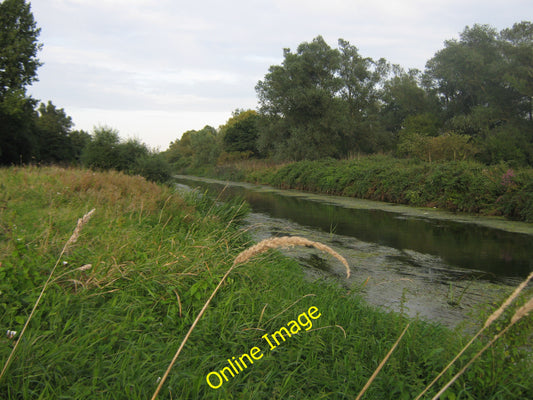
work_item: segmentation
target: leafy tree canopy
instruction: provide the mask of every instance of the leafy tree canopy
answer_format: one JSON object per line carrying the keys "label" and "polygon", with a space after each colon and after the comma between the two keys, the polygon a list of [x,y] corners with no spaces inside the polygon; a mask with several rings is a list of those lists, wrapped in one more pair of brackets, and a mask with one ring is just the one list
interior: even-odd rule
{"label": "leafy tree canopy", "polygon": [[3,97],[9,91],[14,91],[23,89],[28,85],[37,80],[37,69],[41,64],[37,57],[37,53],[41,49],[42,45],[38,43],[38,37],[40,33],[30,9],[30,4],[23,0],[4,0],[0,5],[0,97]]}
{"label": "leafy tree canopy", "polygon": [[258,156],[257,142],[259,126],[259,116],[257,112],[253,110],[241,110],[237,109],[226,123],[226,124],[220,127],[220,133],[223,139],[224,151],[231,153],[244,153],[251,155]]}

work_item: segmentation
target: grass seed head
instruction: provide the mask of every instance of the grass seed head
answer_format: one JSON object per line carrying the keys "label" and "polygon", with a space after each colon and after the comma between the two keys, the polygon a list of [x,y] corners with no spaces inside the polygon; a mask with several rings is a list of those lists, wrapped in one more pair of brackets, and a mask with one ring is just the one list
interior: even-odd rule
{"label": "grass seed head", "polygon": [[264,240],[242,252],[235,258],[234,265],[240,264],[246,262],[254,256],[265,252],[270,249],[291,247],[294,246],[310,246],[322,251],[328,253],[338,259],[345,266],[347,278],[350,278],[350,268],[345,258],[328,246],[321,243],[312,241],[301,237],[283,237],[267,239]]}

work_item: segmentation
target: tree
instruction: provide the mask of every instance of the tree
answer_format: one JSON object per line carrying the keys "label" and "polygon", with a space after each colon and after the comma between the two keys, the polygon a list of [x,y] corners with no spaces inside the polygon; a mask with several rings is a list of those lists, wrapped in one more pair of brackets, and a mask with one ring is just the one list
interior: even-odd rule
{"label": "tree", "polygon": [[231,118],[220,128],[220,132],[223,141],[224,151],[231,153],[239,153],[246,156],[258,156],[259,153],[257,148],[258,128],[258,124],[259,116],[257,112],[253,110],[236,110]]}
{"label": "tree", "polygon": [[116,169],[119,165],[118,161],[120,156],[119,151],[120,138],[118,131],[108,127],[99,127],[94,129],[92,139],[86,146],[82,155],[82,161],[85,166],[96,169]]}
{"label": "tree", "polygon": [[436,119],[440,113],[440,109],[438,104],[438,100],[433,94],[422,87],[421,76],[421,72],[417,70],[413,69],[406,72],[399,66],[393,66],[394,74],[391,78],[385,81],[381,93],[381,100],[383,104],[380,111],[380,116],[385,128],[396,135],[405,125],[404,123],[407,118],[419,115],[423,115],[432,114]]}
{"label": "tree", "polygon": [[502,30],[500,34],[501,40],[502,51],[507,61],[507,69],[502,79],[517,92],[517,96],[514,106],[518,108],[518,113],[533,122],[533,23],[524,21],[523,22],[514,24],[512,28]]}
{"label": "tree", "polygon": [[[444,49],[438,52],[427,64],[425,79],[428,84],[440,97],[446,115],[445,128],[458,134],[471,136],[478,150],[478,157],[485,162],[512,161],[516,163],[529,163],[531,150],[533,144],[533,24],[529,22],[522,22],[500,32],[487,25],[476,25],[471,28],[466,27],[460,36],[460,40],[447,41]],[[504,143],[507,136],[509,143]],[[510,149],[515,145],[515,150]]]}
{"label": "tree", "polygon": [[192,167],[196,169],[215,165],[222,151],[222,141],[221,137],[213,127],[207,125],[199,131],[194,130],[190,130],[182,134],[181,138],[170,143],[169,148],[163,154],[167,161],[180,170],[188,167]]}
{"label": "tree", "polygon": [[76,152],[73,141],[70,136],[72,126],[73,126],[72,118],[65,113],[64,109],[57,109],[50,100],[47,104],[41,103],[37,111],[35,126],[36,135],[38,141],[34,156],[38,161],[55,163],[66,162],[72,162],[76,160]]}
{"label": "tree", "polygon": [[6,165],[31,162],[34,151],[37,147],[37,141],[34,132],[34,113],[35,101],[25,96],[21,90],[7,93],[0,99],[0,165]]}
{"label": "tree", "polygon": [[[345,116],[342,120],[342,146],[347,150],[360,151],[367,153],[374,152],[387,146],[385,142],[390,141],[386,136],[379,119],[380,101],[380,88],[390,69],[390,65],[383,58],[377,61],[367,57],[363,57],[358,53],[358,49],[343,39],[338,40],[341,59],[338,74],[341,80],[342,84],[339,94],[343,102]],[[345,151],[340,155],[347,155]]]}
{"label": "tree", "polygon": [[41,30],[37,27],[30,9],[30,4],[23,0],[4,0],[0,5],[0,99],[4,97],[6,93],[24,89],[28,85],[37,80],[37,69],[41,64],[36,55],[42,46],[37,40]]}
{"label": "tree", "polygon": [[295,53],[285,48],[283,65],[271,66],[264,79],[257,84],[256,89],[259,98],[261,119],[258,141],[259,150],[280,159],[314,159],[328,157],[344,157],[353,152],[371,152],[384,149],[392,142],[390,135],[383,129],[379,117],[379,112],[381,105],[379,94],[382,83],[389,70],[389,64],[383,59],[376,61],[359,55],[357,48],[341,38],[338,42],[339,49],[332,49],[320,35],[311,42],[300,43]]}
{"label": "tree", "polygon": [[178,139],[170,143],[169,148],[163,153],[169,163],[175,166],[179,169],[181,169],[191,165],[192,162],[193,152],[191,140],[191,136],[197,131],[190,130],[183,133],[180,139]]}
{"label": "tree", "polygon": [[497,34],[496,30],[486,25],[476,25],[472,28],[466,27],[460,37],[460,41],[450,40],[445,42],[445,48],[437,53],[426,65],[426,74],[441,97],[444,106],[450,117],[461,113],[469,113],[471,109],[477,105],[486,104],[489,100],[490,92],[495,86],[498,72],[495,67],[498,56]]}
{"label": "tree", "polygon": [[215,165],[221,152],[221,141],[216,129],[207,125],[203,129],[194,132],[191,136],[192,162],[192,166],[196,168],[201,168],[212,165]]}
{"label": "tree", "polygon": [[277,158],[292,159],[315,158],[338,155],[341,139],[339,124],[342,113],[340,109],[341,101],[337,95],[342,86],[342,82],[337,73],[339,68],[340,58],[339,51],[330,47],[320,35],[311,42],[300,43],[295,54],[288,49],[284,49],[284,60],[281,66],[271,66],[267,75],[256,86],[260,104],[260,112],[266,117],[267,125],[262,131],[258,143],[260,150],[273,152]]}
{"label": "tree", "polygon": [[23,0],[4,0],[0,5],[0,164],[4,165],[31,161],[38,144],[34,132],[34,114],[35,100],[25,97],[25,86],[35,81],[37,68],[41,65],[36,56],[41,47],[37,40],[40,31],[37,27],[30,9],[30,5]]}
{"label": "tree", "polygon": [[127,173],[138,173],[137,169],[137,165],[138,160],[149,158],[150,152],[146,145],[135,139],[129,139],[121,142],[117,146],[117,154],[114,168],[120,171],[123,171]]}

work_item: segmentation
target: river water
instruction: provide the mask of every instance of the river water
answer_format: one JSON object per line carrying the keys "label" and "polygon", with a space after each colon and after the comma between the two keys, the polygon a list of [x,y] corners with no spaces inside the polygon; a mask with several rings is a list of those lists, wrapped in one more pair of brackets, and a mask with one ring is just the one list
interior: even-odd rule
{"label": "river water", "polygon": [[533,224],[508,221],[500,218],[481,217],[335,196],[319,195],[291,190],[279,190],[270,187],[186,176],[176,176],[178,185],[188,189],[198,187],[203,191],[208,190],[223,200],[229,197],[240,196],[250,204],[252,212],[247,219],[245,227],[256,241],[275,236],[300,236],[327,244],[346,258],[351,267],[352,276],[348,280],[344,276],[344,267],[334,259],[317,251],[304,248],[284,250],[285,254],[298,260],[305,268],[309,277],[316,279],[332,277],[348,288],[359,291],[371,305],[455,327],[460,324],[463,329],[472,330],[481,322],[473,318],[479,308],[501,301],[533,268]]}

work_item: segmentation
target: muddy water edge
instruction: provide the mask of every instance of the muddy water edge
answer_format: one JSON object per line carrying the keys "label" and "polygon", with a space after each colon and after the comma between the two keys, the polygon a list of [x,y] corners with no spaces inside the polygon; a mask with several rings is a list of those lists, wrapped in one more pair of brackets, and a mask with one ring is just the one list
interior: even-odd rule
{"label": "muddy water edge", "polygon": [[175,176],[176,184],[183,190],[197,189],[204,192],[208,191],[222,200],[240,195],[253,208],[244,227],[256,241],[274,236],[297,235],[327,244],[344,256],[350,264],[352,275],[348,280],[344,276],[344,267],[334,259],[309,249],[295,248],[282,251],[304,266],[307,274],[312,279],[334,278],[345,287],[360,291],[367,302],[387,310],[405,313],[410,316],[441,323],[452,328],[458,326],[469,331],[480,325],[473,316],[481,308],[501,301],[533,268],[533,224],[510,221],[500,218],[458,214],[431,209],[410,207],[336,196],[319,195],[291,190],[280,190],[264,186],[187,176]]}

